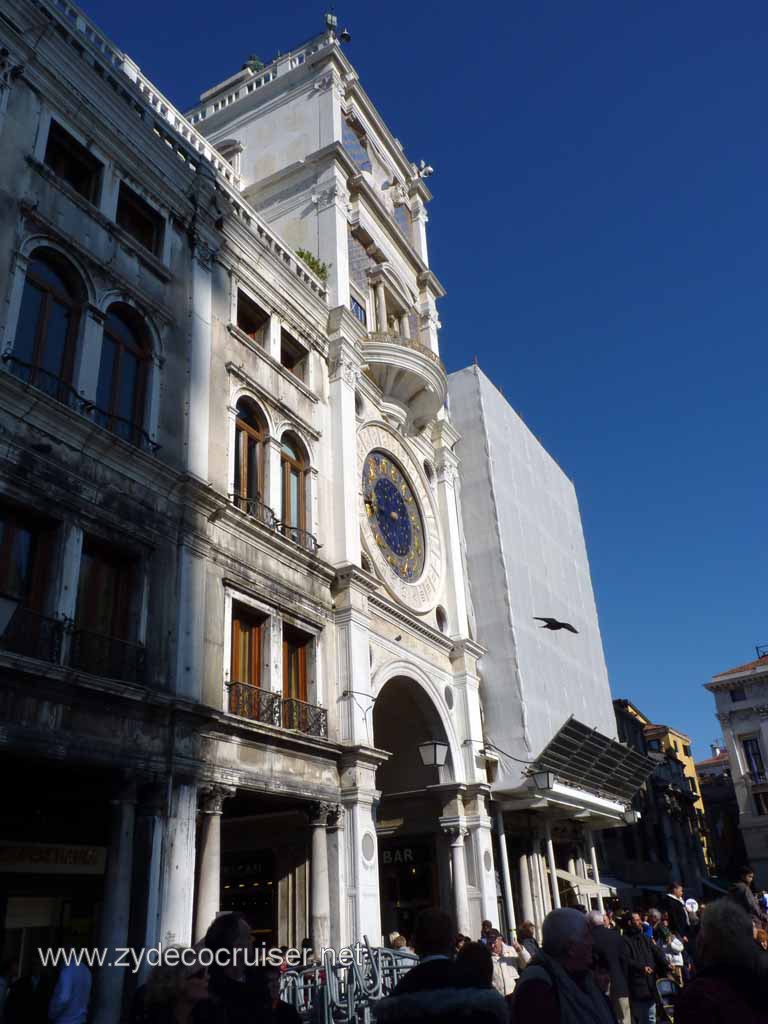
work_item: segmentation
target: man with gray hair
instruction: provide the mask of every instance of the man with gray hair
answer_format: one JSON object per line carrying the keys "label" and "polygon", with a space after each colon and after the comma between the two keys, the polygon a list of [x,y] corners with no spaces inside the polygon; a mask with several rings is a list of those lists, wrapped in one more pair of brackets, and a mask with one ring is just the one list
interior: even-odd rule
{"label": "man with gray hair", "polygon": [[587,913],[587,921],[591,929],[594,950],[603,954],[607,962],[610,975],[610,983],[609,998],[615,1014],[620,1024],[632,1024],[629,996],[628,977],[628,968],[625,944],[622,937],[618,931],[605,926],[605,917],[602,912],[594,910]]}
{"label": "man with gray hair", "polygon": [[531,1021],[541,1024],[616,1024],[610,1005],[595,983],[591,971],[593,956],[592,927],[585,914],[571,908],[561,908],[552,911],[544,920],[542,931],[542,949],[529,963],[517,984],[512,1005],[512,1021],[516,1024],[526,1024]]}

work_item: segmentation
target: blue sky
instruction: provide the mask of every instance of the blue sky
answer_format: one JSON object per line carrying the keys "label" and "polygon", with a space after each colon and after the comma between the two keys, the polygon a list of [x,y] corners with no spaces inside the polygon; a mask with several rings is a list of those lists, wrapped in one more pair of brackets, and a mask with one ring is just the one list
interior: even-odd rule
{"label": "blue sky", "polygon": [[[714,673],[753,659],[755,643],[768,642],[766,607],[766,279],[768,260],[765,100],[768,83],[768,8],[765,4],[646,0],[645,4],[518,0],[513,3],[351,4],[336,11],[353,36],[347,51],[366,89],[413,160],[424,158],[435,167],[429,229],[431,265],[449,292],[441,307],[443,356],[452,371],[476,358],[577,485],[614,696],[628,697],[654,718],[691,733],[699,757],[719,731],[712,698],[700,685]],[[321,29],[323,8],[306,3],[248,4],[91,0],[85,8],[178,106],[192,105],[199,92],[236,71],[252,51],[268,61]]]}

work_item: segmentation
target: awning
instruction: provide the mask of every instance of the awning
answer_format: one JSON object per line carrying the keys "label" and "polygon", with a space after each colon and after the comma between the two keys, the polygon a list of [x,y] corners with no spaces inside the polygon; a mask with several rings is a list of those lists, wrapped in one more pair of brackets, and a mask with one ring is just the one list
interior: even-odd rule
{"label": "awning", "polygon": [[586,879],[580,876],[558,868],[556,872],[558,877],[569,883],[569,888],[577,896],[581,895],[589,897],[595,897],[599,895],[603,897],[613,897],[617,894],[615,888],[602,882],[598,884],[591,879]]}
{"label": "awning", "polygon": [[591,793],[628,803],[655,768],[655,762],[626,745],[615,741],[571,717],[565,723],[535,760],[531,772],[546,770],[554,772],[559,781]]}

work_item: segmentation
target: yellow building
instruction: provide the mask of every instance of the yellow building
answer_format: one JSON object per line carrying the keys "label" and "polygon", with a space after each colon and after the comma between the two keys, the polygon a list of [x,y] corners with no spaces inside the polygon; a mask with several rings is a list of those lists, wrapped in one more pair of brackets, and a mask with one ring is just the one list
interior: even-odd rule
{"label": "yellow building", "polygon": [[695,798],[693,804],[698,824],[698,837],[702,847],[705,862],[711,871],[713,867],[707,844],[705,813],[700,784],[691,747],[691,739],[685,734],[666,725],[648,723],[643,726],[648,751],[673,755],[682,765],[687,786]]}

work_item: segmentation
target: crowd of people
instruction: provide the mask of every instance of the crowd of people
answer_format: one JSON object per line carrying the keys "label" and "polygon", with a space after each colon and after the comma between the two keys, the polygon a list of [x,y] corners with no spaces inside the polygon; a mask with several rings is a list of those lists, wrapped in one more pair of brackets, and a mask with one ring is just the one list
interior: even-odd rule
{"label": "crowd of people", "polygon": [[[768,1024],[768,914],[752,890],[753,873],[746,867],[727,897],[704,907],[685,899],[682,886],[674,882],[656,908],[628,913],[559,907],[544,918],[539,942],[533,922],[523,922],[508,943],[491,921],[483,921],[478,939],[456,934],[451,916],[436,907],[420,913],[411,941],[397,932],[388,936],[395,962],[406,971],[391,993],[370,1006],[377,1024],[646,1024],[667,1021],[677,1024]],[[238,913],[219,914],[199,946],[180,951],[176,961],[155,967],[146,983],[134,992],[129,1024],[301,1024],[297,1009],[280,998],[280,966],[249,968],[252,941],[249,923]],[[83,963],[64,966],[52,984],[42,970],[16,979],[11,964],[0,970],[0,1015],[3,1024],[87,1024],[92,976]]]}

